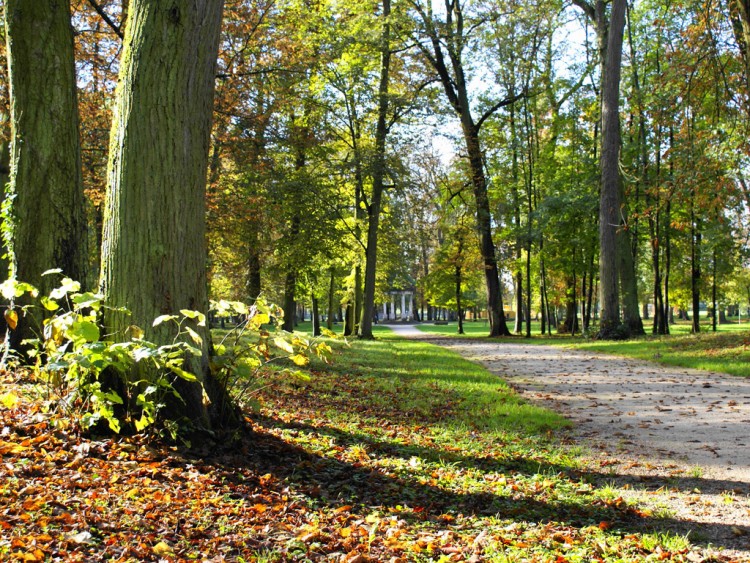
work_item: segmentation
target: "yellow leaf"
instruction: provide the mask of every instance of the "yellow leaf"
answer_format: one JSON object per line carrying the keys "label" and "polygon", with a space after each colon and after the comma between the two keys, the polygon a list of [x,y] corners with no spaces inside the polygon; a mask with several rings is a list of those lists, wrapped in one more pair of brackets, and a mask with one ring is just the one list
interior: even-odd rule
{"label": "yellow leaf", "polygon": [[283,338],[279,337],[275,337],[274,342],[275,346],[286,352],[290,354],[294,354],[294,349],[292,345]]}
{"label": "yellow leaf", "polygon": [[15,330],[18,322],[18,315],[16,311],[12,309],[7,309],[4,314],[6,322],[8,326],[11,330]]}
{"label": "yellow leaf", "polygon": [[0,455],[13,454],[17,454],[22,453],[28,449],[28,448],[19,444],[0,440]]}
{"label": "yellow leaf", "polygon": [[0,402],[7,408],[14,408],[20,401],[19,397],[13,393],[10,392],[0,396]]}
{"label": "yellow leaf", "polygon": [[160,541],[152,547],[152,552],[157,555],[160,556],[173,555],[173,551],[171,547],[166,543],[164,541]]}
{"label": "yellow leaf", "polygon": [[296,354],[292,356],[290,356],[290,358],[296,365],[301,366],[307,365],[309,362],[309,358],[302,354]]}
{"label": "yellow leaf", "polygon": [[143,338],[145,334],[144,330],[139,327],[135,325],[130,325],[127,330],[130,334],[133,339],[137,339],[138,340],[143,339]]}

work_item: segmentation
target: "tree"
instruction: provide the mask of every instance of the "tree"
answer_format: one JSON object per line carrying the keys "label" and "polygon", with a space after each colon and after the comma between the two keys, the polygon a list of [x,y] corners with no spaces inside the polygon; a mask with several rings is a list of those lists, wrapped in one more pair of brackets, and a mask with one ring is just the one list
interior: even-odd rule
{"label": "tree", "polygon": [[458,0],[445,0],[444,20],[440,20],[433,11],[431,1],[427,0],[426,5],[418,1],[412,2],[419,19],[422,36],[417,38],[418,47],[439,81],[451,108],[460,121],[467,156],[469,172],[474,194],[477,228],[484,265],[490,326],[490,336],[510,335],[504,315],[498,264],[492,230],[492,217],[489,201],[480,132],[485,121],[501,108],[521,99],[525,92],[509,93],[507,97],[491,105],[476,119],[472,112],[466,51],[471,38],[467,35],[478,26],[480,20],[467,22],[463,4]]}
{"label": "tree", "polygon": [[[215,71],[223,5],[221,0],[177,0],[167,3],[156,0],[134,0],[130,3],[110,145],[107,191],[100,286],[112,306],[129,308],[131,316],[110,309],[103,318],[108,333],[115,339],[127,338],[131,324],[144,328],[146,337],[160,345],[175,338],[165,327],[151,327],[156,316],[187,310],[207,311],[208,307],[206,272],[205,219],[205,190]],[[185,358],[185,368],[197,376],[199,384],[179,379],[175,385],[183,399],[172,407],[199,428],[219,426],[230,421],[231,413],[221,388],[209,372],[209,333],[195,322],[191,328],[202,337],[201,357]],[[127,377],[140,379],[153,377],[148,373],[131,373]],[[212,402],[204,401],[204,392]]]}
{"label": "tree", "polygon": [[374,315],[378,232],[385,177],[385,146],[388,129],[387,123],[391,49],[390,42],[390,24],[389,20],[391,12],[390,0],[382,0],[383,6],[382,14],[383,24],[381,43],[381,61],[380,80],[378,90],[378,106],[372,179],[373,183],[372,193],[368,213],[369,219],[367,237],[365,271],[365,280],[363,300],[363,311],[360,327],[360,337],[372,339],[372,323]]}
{"label": "tree", "polygon": [[[73,40],[69,2],[62,0],[39,2],[20,0],[7,0],[5,4],[5,19],[10,90],[12,130],[10,196],[12,200],[12,247],[13,275],[19,280],[37,285],[44,296],[56,282],[51,276],[41,277],[46,270],[59,267],[65,275],[85,282],[87,267],[85,200],[82,185]],[[11,334],[11,347],[20,351],[22,340],[40,333],[41,319],[25,316]]]}

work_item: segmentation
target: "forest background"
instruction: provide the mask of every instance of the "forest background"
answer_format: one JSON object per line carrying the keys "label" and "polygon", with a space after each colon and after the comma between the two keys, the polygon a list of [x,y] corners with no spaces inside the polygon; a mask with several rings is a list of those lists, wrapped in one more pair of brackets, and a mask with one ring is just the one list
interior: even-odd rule
{"label": "forest background", "polygon": [[[590,332],[600,276],[601,93],[612,8],[606,3],[494,2],[427,4],[404,2],[385,9],[380,3],[268,2],[226,2],[218,63],[207,194],[210,295],[252,302],[260,293],[283,305],[290,323],[302,303],[317,311],[321,300],[330,323],[348,310],[346,333],[369,332],[374,302],[390,302],[389,290],[417,288],[412,309],[426,320],[436,316],[435,308],[487,311],[488,303],[482,264],[495,259],[503,291],[491,294],[515,314],[514,332],[530,332],[529,317],[542,318],[541,331]],[[704,307],[734,316],[750,303],[750,273],[747,260],[747,165],[748,83],[746,10],[737,2],[635,3],[625,13],[620,118],[618,237],[622,301],[626,319],[653,319],[653,331],[667,333],[673,308],[687,319],[689,310]],[[85,285],[93,287],[98,276],[110,123],[122,44],[123,2],[72,2],[83,169],[91,254]],[[478,188],[470,140],[475,135],[486,185]],[[377,247],[377,271],[365,289],[367,247]],[[384,49],[388,51],[388,73],[383,81]],[[380,238],[367,239],[371,223]],[[9,138],[7,111],[4,138]]]}

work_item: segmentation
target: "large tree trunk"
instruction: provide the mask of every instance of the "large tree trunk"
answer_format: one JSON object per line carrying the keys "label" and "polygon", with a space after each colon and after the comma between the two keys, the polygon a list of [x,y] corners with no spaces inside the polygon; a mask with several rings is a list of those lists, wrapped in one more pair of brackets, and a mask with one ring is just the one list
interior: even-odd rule
{"label": "large tree trunk", "polygon": [[[16,279],[36,285],[44,296],[60,281],[54,276],[41,277],[42,273],[51,268],[62,268],[63,274],[86,284],[88,263],[85,204],[82,182],[77,101],[70,4],[67,0],[30,1],[26,0],[5,0],[5,19],[11,105],[11,175],[9,192],[13,197],[12,261]],[[31,315],[21,319],[11,335],[10,346],[19,351],[21,341],[41,332],[41,309]]]}
{"label": "large tree trunk", "polygon": [[629,231],[623,227],[618,234],[618,249],[620,260],[619,265],[620,286],[621,286],[623,317],[623,323],[627,328],[629,335],[633,336],[646,334],[640,314],[640,306],[637,291],[637,278],[635,270],[635,261],[632,252],[631,236]]}
{"label": "large tree trunk", "polygon": [[[10,143],[7,139],[0,141],[0,208],[5,198],[5,188],[9,181],[10,177]],[[9,269],[10,263],[7,257],[7,249],[4,241],[0,237],[0,279],[5,279],[11,275]],[[0,307],[0,335],[6,334],[7,326],[4,315],[7,308],[7,303],[4,299]]]}
{"label": "large tree trunk", "polygon": [[377,260],[378,231],[384,185],[385,167],[385,146],[387,129],[388,96],[390,72],[390,0],[382,0],[383,8],[382,14],[383,22],[383,29],[381,39],[381,71],[378,92],[378,115],[376,127],[374,160],[373,165],[373,184],[371,201],[368,211],[368,227],[366,251],[363,312],[360,327],[360,337],[369,339],[373,339],[372,326],[374,314],[374,304]]}
{"label": "large tree trunk", "polygon": [[[131,0],[129,10],[111,138],[102,264],[101,286],[111,306],[129,308],[130,316],[110,310],[105,312],[106,332],[116,339],[126,339],[128,326],[134,324],[144,328],[147,338],[162,345],[174,341],[174,331],[163,325],[153,329],[152,320],[162,314],[178,314],[181,309],[204,311],[208,309],[206,274],[205,193],[215,71],[223,5],[222,0]],[[195,374],[204,385],[178,380],[176,385],[183,399],[171,407],[200,428],[219,427],[233,420],[233,412],[222,388],[209,371],[210,335],[206,327],[192,326],[203,338],[200,357],[185,358],[185,368]],[[152,377],[142,371],[131,377]],[[211,402],[204,401],[204,389]]]}
{"label": "large tree trunk", "polygon": [[621,64],[626,5],[626,0],[613,0],[609,29],[602,83],[602,139],[600,165],[601,175],[600,209],[599,222],[600,241],[599,268],[600,302],[601,311],[599,336],[603,338],[611,338],[616,336],[620,323],[619,298],[618,245],[618,231],[622,226],[621,215],[619,159],[620,141],[620,132],[619,109]]}

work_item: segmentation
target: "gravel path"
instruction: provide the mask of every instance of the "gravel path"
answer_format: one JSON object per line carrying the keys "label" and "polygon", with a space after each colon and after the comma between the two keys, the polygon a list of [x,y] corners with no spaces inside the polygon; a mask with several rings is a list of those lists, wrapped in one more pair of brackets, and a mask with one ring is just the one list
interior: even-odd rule
{"label": "gravel path", "polygon": [[424,339],[455,351],[468,359],[478,362],[502,378],[527,399],[561,413],[574,423],[571,438],[574,443],[591,451],[591,465],[610,475],[612,481],[636,483],[632,496],[642,502],[656,501],[652,491],[666,489],[667,497],[659,495],[659,503],[665,502],[678,519],[710,529],[714,539],[724,545],[731,545],[750,561],[750,380],[725,374],[672,367],[601,354],[513,342],[495,342],[482,339],[458,339],[434,337],[408,325],[392,325],[392,329],[403,337]]}

